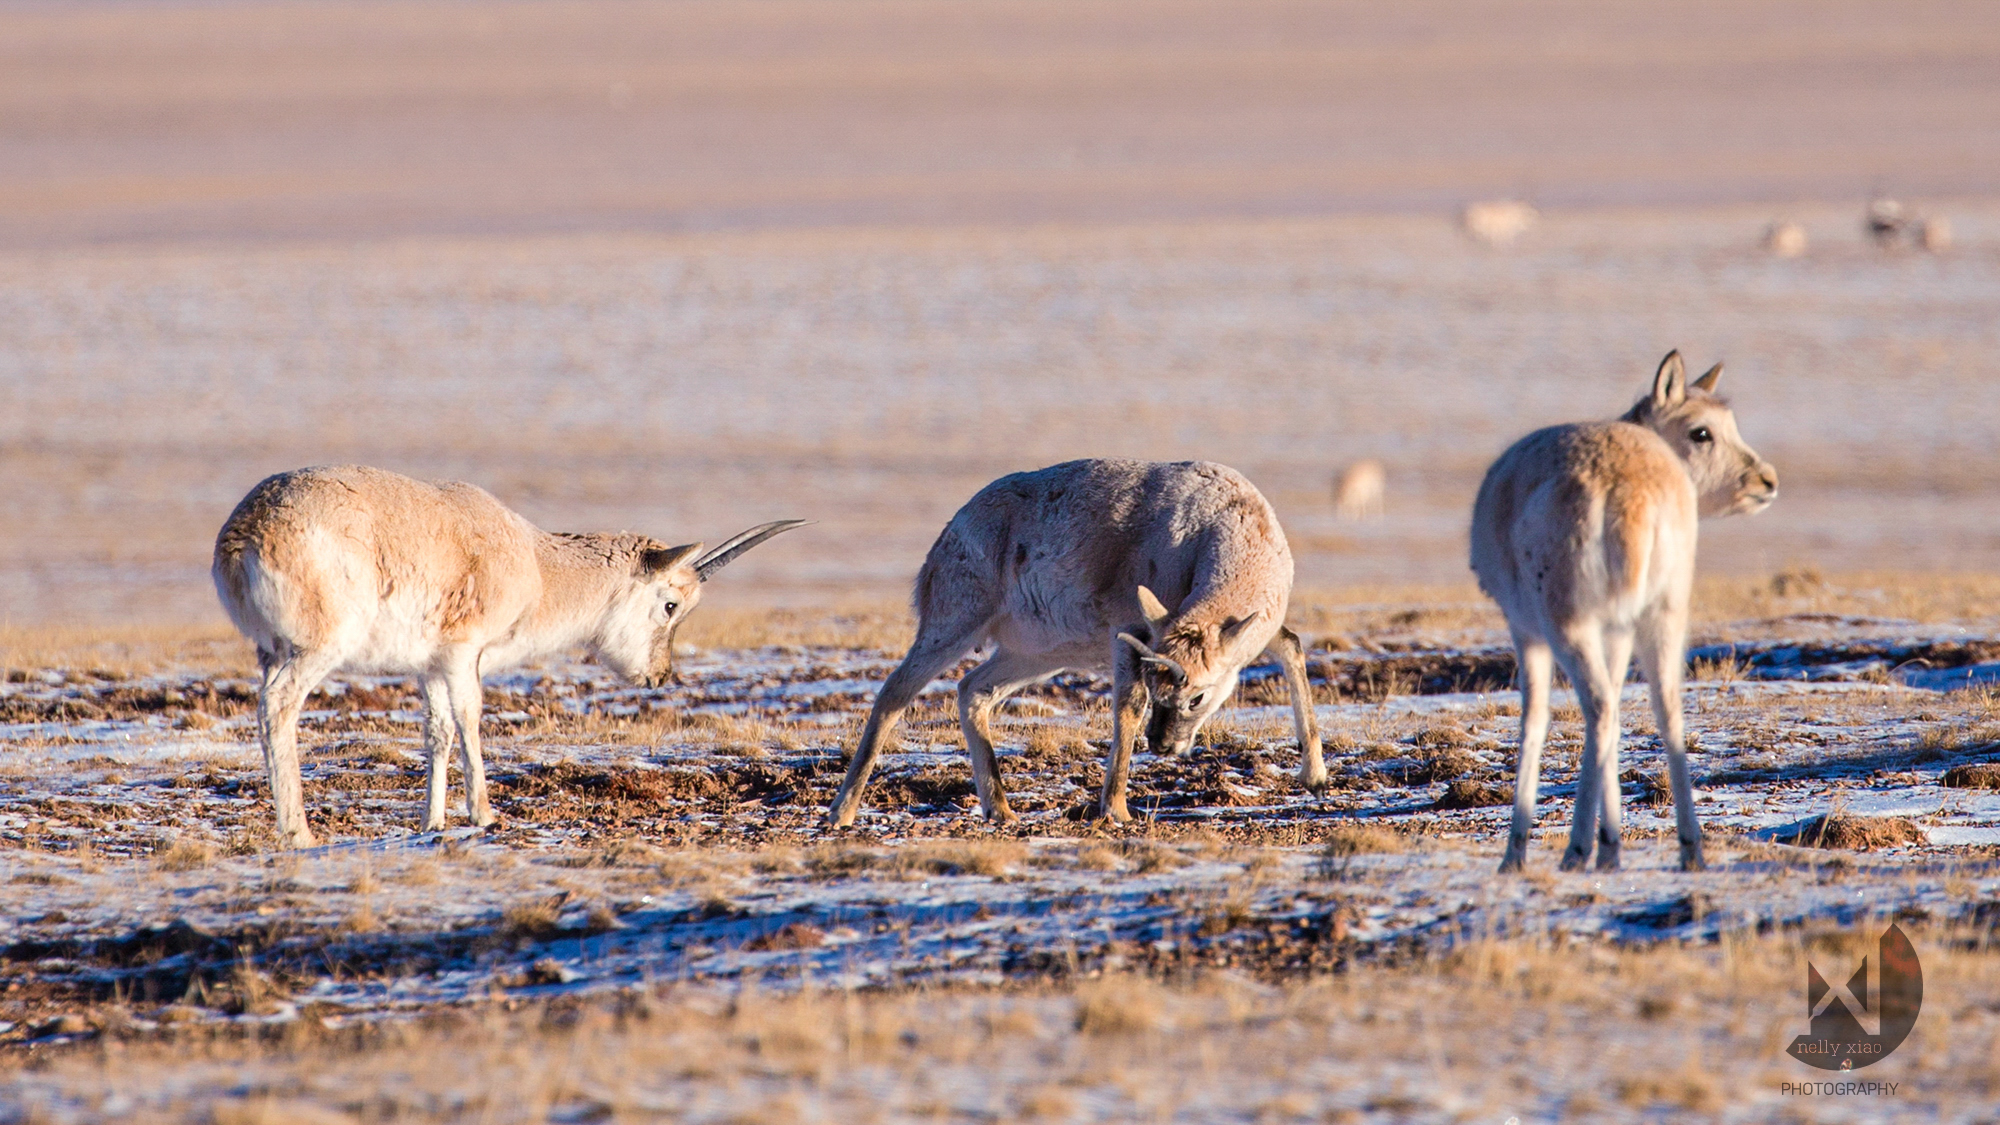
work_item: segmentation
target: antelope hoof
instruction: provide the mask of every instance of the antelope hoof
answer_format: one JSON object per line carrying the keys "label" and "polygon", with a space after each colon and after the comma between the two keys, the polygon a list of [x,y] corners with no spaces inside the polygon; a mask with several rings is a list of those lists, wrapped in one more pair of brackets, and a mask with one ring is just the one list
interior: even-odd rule
{"label": "antelope hoof", "polygon": [[1301,775],[1301,785],[1309,793],[1315,796],[1324,795],[1331,788],[1330,777],[1323,768],[1315,773],[1309,773]]}
{"label": "antelope hoof", "polygon": [[427,833],[444,831],[448,825],[445,817],[439,817],[426,819],[423,826],[422,831]]}
{"label": "antelope hoof", "polygon": [[1008,805],[1002,802],[994,809],[986,811],[986,818],[992,823],[999,826],[1008,826],[1018,823],[1020,818]]}
{"label": "antelope hoof", "polygon": [[1498,870],[1502,874],[1517,874],[1525,871],[1525,851],[1510,846],[1504,855]]}
{"label": "antelope hoof", "polygon": [[1616,871],[1620,869],[1620,856],[1617,851],[1600,849],[1596,865],[1596,869],[1601,872],[1610,871]]}
{"label": "antelope hoof", "polygon": [[1589,850],[1580,850],[1573,847],[1566,851],[1559,865],[1559,870],[1566,872],[1575,872],[1584,870],[1588,865],[1590,857]]}
{"label": "antelope hoof", "polygon": [[1104,819],[1118,823],[1125,823],[1130,822],[1132,818],[1124,798],[1120,797],[1112,801],[1106,802],[1102,805],[1101,814]]}
{"label": "antelope hoof", "polygon": [[295,850],[315,847],[318,842],[310,829],[302,828],[293,832],[285,834],[281,842],[282,847]]}
{"label": "antelope hoof", "polygon": [[1680,870],[1692,872],[1706,871],[1707,867],[1700,842],[1691,844],[1683,843],[1681,847],[1680,862]]}

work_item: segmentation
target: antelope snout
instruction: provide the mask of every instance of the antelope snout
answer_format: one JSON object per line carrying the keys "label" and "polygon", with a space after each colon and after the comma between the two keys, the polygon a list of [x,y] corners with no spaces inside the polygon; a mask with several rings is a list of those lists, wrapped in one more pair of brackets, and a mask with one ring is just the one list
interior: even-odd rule
{"label": "antelope snout", "polygon": [[1778,475],[1775,467],[1768,462],[1759,462],[1745,477],[1739,501],[1742,510],[1747,513],[1757,512],[1767,507],[1778,497]]}

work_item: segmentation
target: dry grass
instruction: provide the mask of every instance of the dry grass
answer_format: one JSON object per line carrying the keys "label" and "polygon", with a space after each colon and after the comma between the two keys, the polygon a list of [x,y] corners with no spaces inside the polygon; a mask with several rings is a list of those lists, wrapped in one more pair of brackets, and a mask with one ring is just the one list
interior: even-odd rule
{"label": "dry grass", "polygon": [[[1796,566],[1763,576],[1716,575],[1699,577],[1692,601],[1692,623],[1698,628],[1808,614],[1907,619],[1924,623],[1988,623],[2000,621],[2000,575],[1982,573],[1858,571],[1827,574]],[[1494,605],[1471,583],[1452,585],[1358,585],[1338,590],[1304,589],[1293,595],[1290,624],[1304,633],[1335,641],[1378,634],[1445,633],[1461,630],[1503,631],[1505,622]],[[1695,679],[1740,679],[1742,668],[1722,662],[1697,662]]]}
{"label": "dry grass", "polygon": [[1318,859],[1318,872],[1322,878],[1337,880],[1346,878],[1356,857],[1372,854],[1392,854],[1404,852],[1409,848],[1409,837],[1395,830],[1368,823],[1347,823],[1337,825],[1329,831]]}
{"label": "dry grass", "polygon": [[1956,766],[1946,770],[1942,777],[1942,784],[1947,787],[1956,788],[2000,789],[2000,764],[1982,763]]}
{"label": "dry grass", "polygon": [[[1764,577],[1708,576],[1697,581],[1693,620],[1698,628],[1764,620],[1802,613],[1902,618],[1920,622],[1978,624],[2000,621],[2000,575],[1908,572],[1832,573],[1808,590],[1794,572]],[[256,673],[248,643],[223,624],[186,626],[144,624],[91,626],[0,626],[0,675],[59,668],[110,680],[184,669],[247,679]],[[884,598],[840,601],[821,607],[703,607],[683,629],[679,639],[701,648],[744,649],[772,646],[853,648],[900,656],[914,633],[914,617],[904,602]],[[1504,629],[1499,612],[1471,585],[1356,585],[1335,590],[1299,590],[1292,599],[1291,625],[1309,636],[1340,645],[1369,635]],[[747,753],[797,737],[755,721],[706,716],[685,721],[664,716],[647,722],[601,723],[604,733],[640,743],[673,731],[710,725],[718,741],[733,742]],[[1029,734],[1031,749],[1074,753],[1069,731],[1038,727]],[[1691,675],[1698,680],[1738,680],[1743,667],[1720,661],[1695,663]],[[209,717],[190,711],[188,724],[207,723]]]}
{"label": "dry grass", "polygon": [[1392,829],[1364,823],[1336,825],[1325,837],[1322,854],[1328,858],[1341,858],[1369,854],[1392,854],[1407,851],[1409,842],[1405,835]]}
{"label": "dry grass", "polygon": [[[28,1116],[145,1091],[155,1121],[330,1121],[360,1104],[384,1119],[412,1122],[646,1119],[658,1115],[724,1120],[866,1120],[940,1117],[954,1103],[1009,1107],[1007,1119],[1062,1118],[1086,1103],[1117,1118],[1236,1119],[1259,1107],[1302,1120],[1348,1120],[1366,1112],[1419,1117],[1451,1107],[1485,1121],[1525,1115],[1534,1105],[1627,1106],[1656,1114],[1710,1114],[1722,1106],[1763,1104],[1777,1080],[1815,1076],[1781,1053],[1805,1022],[1798,1003],[1806,958],[1860,957],[1878,932],[1874,928],[1731,936],[1718,945],[1587,946],[1544,940],[1468,940],[1444,956],[1358,964],[1345,973],[1274,987],[1251,986],[1223,973],[1172,983],[1127,972],[995,992],[921,989],[852,993],[742,991],[732,999],[679,985],[535,1005],[506,1002],[417,1021],[370,1021],[333,1034],[301,1021],[283,1039],[131,1037],[112,1050],[53,1051],[37,1059],[33,1080],[15,1087]],[[1943,1117],[1978,1117],[1991,1098],[1986,1062],[2000,1046],[2000,1019],[1979,1004],[1943,1005],[1920,1025],[1898,1058]],[[1964,935],[1918,933],[1928,997],[1980,997],[2000,991],[2000,951]],[[275,997],[270,982],[238,980],[247,1007]],[[1395,1075],[1422,1072],[1421,1087]]]}
{"label": "dry grass", "polygon": [[1461,778],[1453,781],[1434,803],[1436,809],[1447,811],[1510,805],[1514,799],[1510,788],[1482,783],[1472,779]]}
{"label": "dry grass", "polygon": [[1693,621],[1698,627],[1808,613],[1904,619],[1925,623],[1971,623],[2000,621],[2000,575],[1982,573],[1857,571],[1820,574],[1815,568],[1785,568],[1765,577],[1717,576],[1698,579],[1693,599]]}
{"label": "dry grass", "polygon": [[207,842],[180,835],[154,853],[154,863],[163,870],[174,872],[184,872],[203,868],[214,862],[217,854],[215,847]]}
{"label": "dry grass", "polygon": [[744,649],[774,646],[850,648],[900,654],[914,637],[915,618],[907,603],[886,599],[845,601],[826,607],[797,608],[705,607],[693,614],[677,639],[700,648]]}
{"label": "dry grass", "polygon": [[108,625],[85,627],[62,625],[20,626],[0,625],[0,679],[14,672],[48,669],[73,669],[103,678],[120,679],[175,670],[199,670],[244,677],[256,675],[253,648],[226,624],[187,626],[154,624]]}
{"label": "dry grass", "polygon": [[1805,822],[1796,831],[1775,838],[1778,842],[1825,849],[1869,851],[1909,843],[1925,843],[1928,837],[1917,824],[1908,818],[1858,816],[1836,810]]}
{"label": "dry grass", "polygon": [[948,840],[914,842],[891,850],[883,865],[889,870],[911,878],[932,875],[975,875],[993,877],[1002,876],[1024,863],[1028,854],[1027,846],[1015,840],[952,839]]}
{"label": "dry grass", "polygon": [[1170,996],[1156,980],[1136,974],[1113,974],[1085,983],[1076,990],[1074,1027],[1087,1035],[1130,1035],[1162,1030],[1167,1026]]}

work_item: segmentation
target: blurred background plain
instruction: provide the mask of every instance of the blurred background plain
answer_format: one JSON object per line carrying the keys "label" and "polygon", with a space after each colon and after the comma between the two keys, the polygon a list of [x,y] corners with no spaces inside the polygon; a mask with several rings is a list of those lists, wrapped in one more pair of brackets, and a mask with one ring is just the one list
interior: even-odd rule
{"label": "blurred background plain", "polygon": [[[0,3],[0,623],[220,623],[205,571],[212,535],[238,496],[270,471],[341,459],[478,482],[549,529],[629,528],[684,541],[787,515],[822,521],[732,568],[726,596],[741,604],[902,595],[926,545],[960,502],[994,474],[1084,455],[1217,458],[1246,470],[1280,507],[1307,585],[1466,581],[1463,526],[1480,471],[1512,438],[1538,425],[1621,412],[1670,346],[1701,367],[1721,359],[1746,435],[1783,473],[1784,496],[1766,516],[1704,526],[1706,570],[2000,570],[2000,7],[1978,2],[1438,3],[174,3]],[[1952,225],[1949,250],[1876,246],[1860,220],[1876,193]],[[1467,238],[1456,219],[1467,202],[1532,201],[1542,220],[1504,247]],[[1337,520],[1332,476],[1361,457],[1388,470],[1382,520]],[[1802,225],[1808,249],[1780,258],[1761,242],[1780,218]]]}

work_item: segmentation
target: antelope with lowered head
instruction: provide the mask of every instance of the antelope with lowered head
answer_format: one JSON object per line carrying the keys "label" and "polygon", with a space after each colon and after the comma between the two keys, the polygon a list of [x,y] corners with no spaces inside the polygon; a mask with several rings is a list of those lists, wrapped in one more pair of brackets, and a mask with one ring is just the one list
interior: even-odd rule
{"label": "antelope with lowered head", "polygon": [[914,599],[919,618],[917,640],[879,692],[828,819],[834,827],[852,824],[876,758],[900,717],[923,687],[969,652],[991,643],[994,651],[957,687],[960,720],[983,813],[995,823],[1015,821],[1001,784],[990,731],[991,712],[1008,696],[1061,670],[1110,671],[1113,683],[1113,737],[1099,806],[1104,816],[1127,821],[1127,785],[1133,742],[1142,721],[1153,753],[1187,754],[1197,732],[1233,692],[1242,669],[1267,650],[1278,656],[1291,691],[1305,787],[1324,789],[1326,776],[1300,639],[1284,625],[1293,577],[1292,555],[1272,507],[1251,483],[1233,469],[1207,462],[1152,463],[1122,460],[1080,460],[1002,477],[964,504],[935,542],[917,576]]}
{"label": "antelope with lowered head", "polygon": [[471,821],[492,824],[480,751],[481,675],[581,646],[626,679],[654,687],[670,677],[674,632],[699,602],[705,581],[740,553],[805,521],[777,521],[749,529],[704,555],[702,543],[673,546],[631,533],[563,534],[543,532],[478,487],[460,482],[428,483],[363,465],[304,468],[267,478],[239,503],[217,537],[212,573],[222,604],[237,627],[255,645],[261,674],[258,721],[281,842],[294,848],[313,844],[303,805],[295,728],[305,697],[334,671],[417,676],[425,704],[425,744],[429,765],[425,831],[444,828],[449,751],[457,739]]}
{"label": "antelope with lowered head", "polygon": [[1501,871],[1522,870],[1532,828],[1542,750],[1548,726],[1552,658],[1574,686],[1586,728],[1572,830],[1561,868],[1576,871],[1590,862],[1594,836],[1599,870],[1617,869],[1620,861],[1619,698],[1635,643],[1668,762],[1683,870],[1700,870],[1705,864],[1684,747],[1681,688],[1698,518],[1762,511],[1778,495],[1777,471],[1742,440],[1729,404],[1715,394],[1720,363],[1689,385],[1679,352],[1670,352],[1658,367],[1651,392],[1616,421],[1560,425],[1533,432],[1508,449],[1488,471],[1478,494],[1471,527],[1471,564],[1483,589],[1501,605],[1516,646],[1522,694],[1520,748],[1512,827]]}

